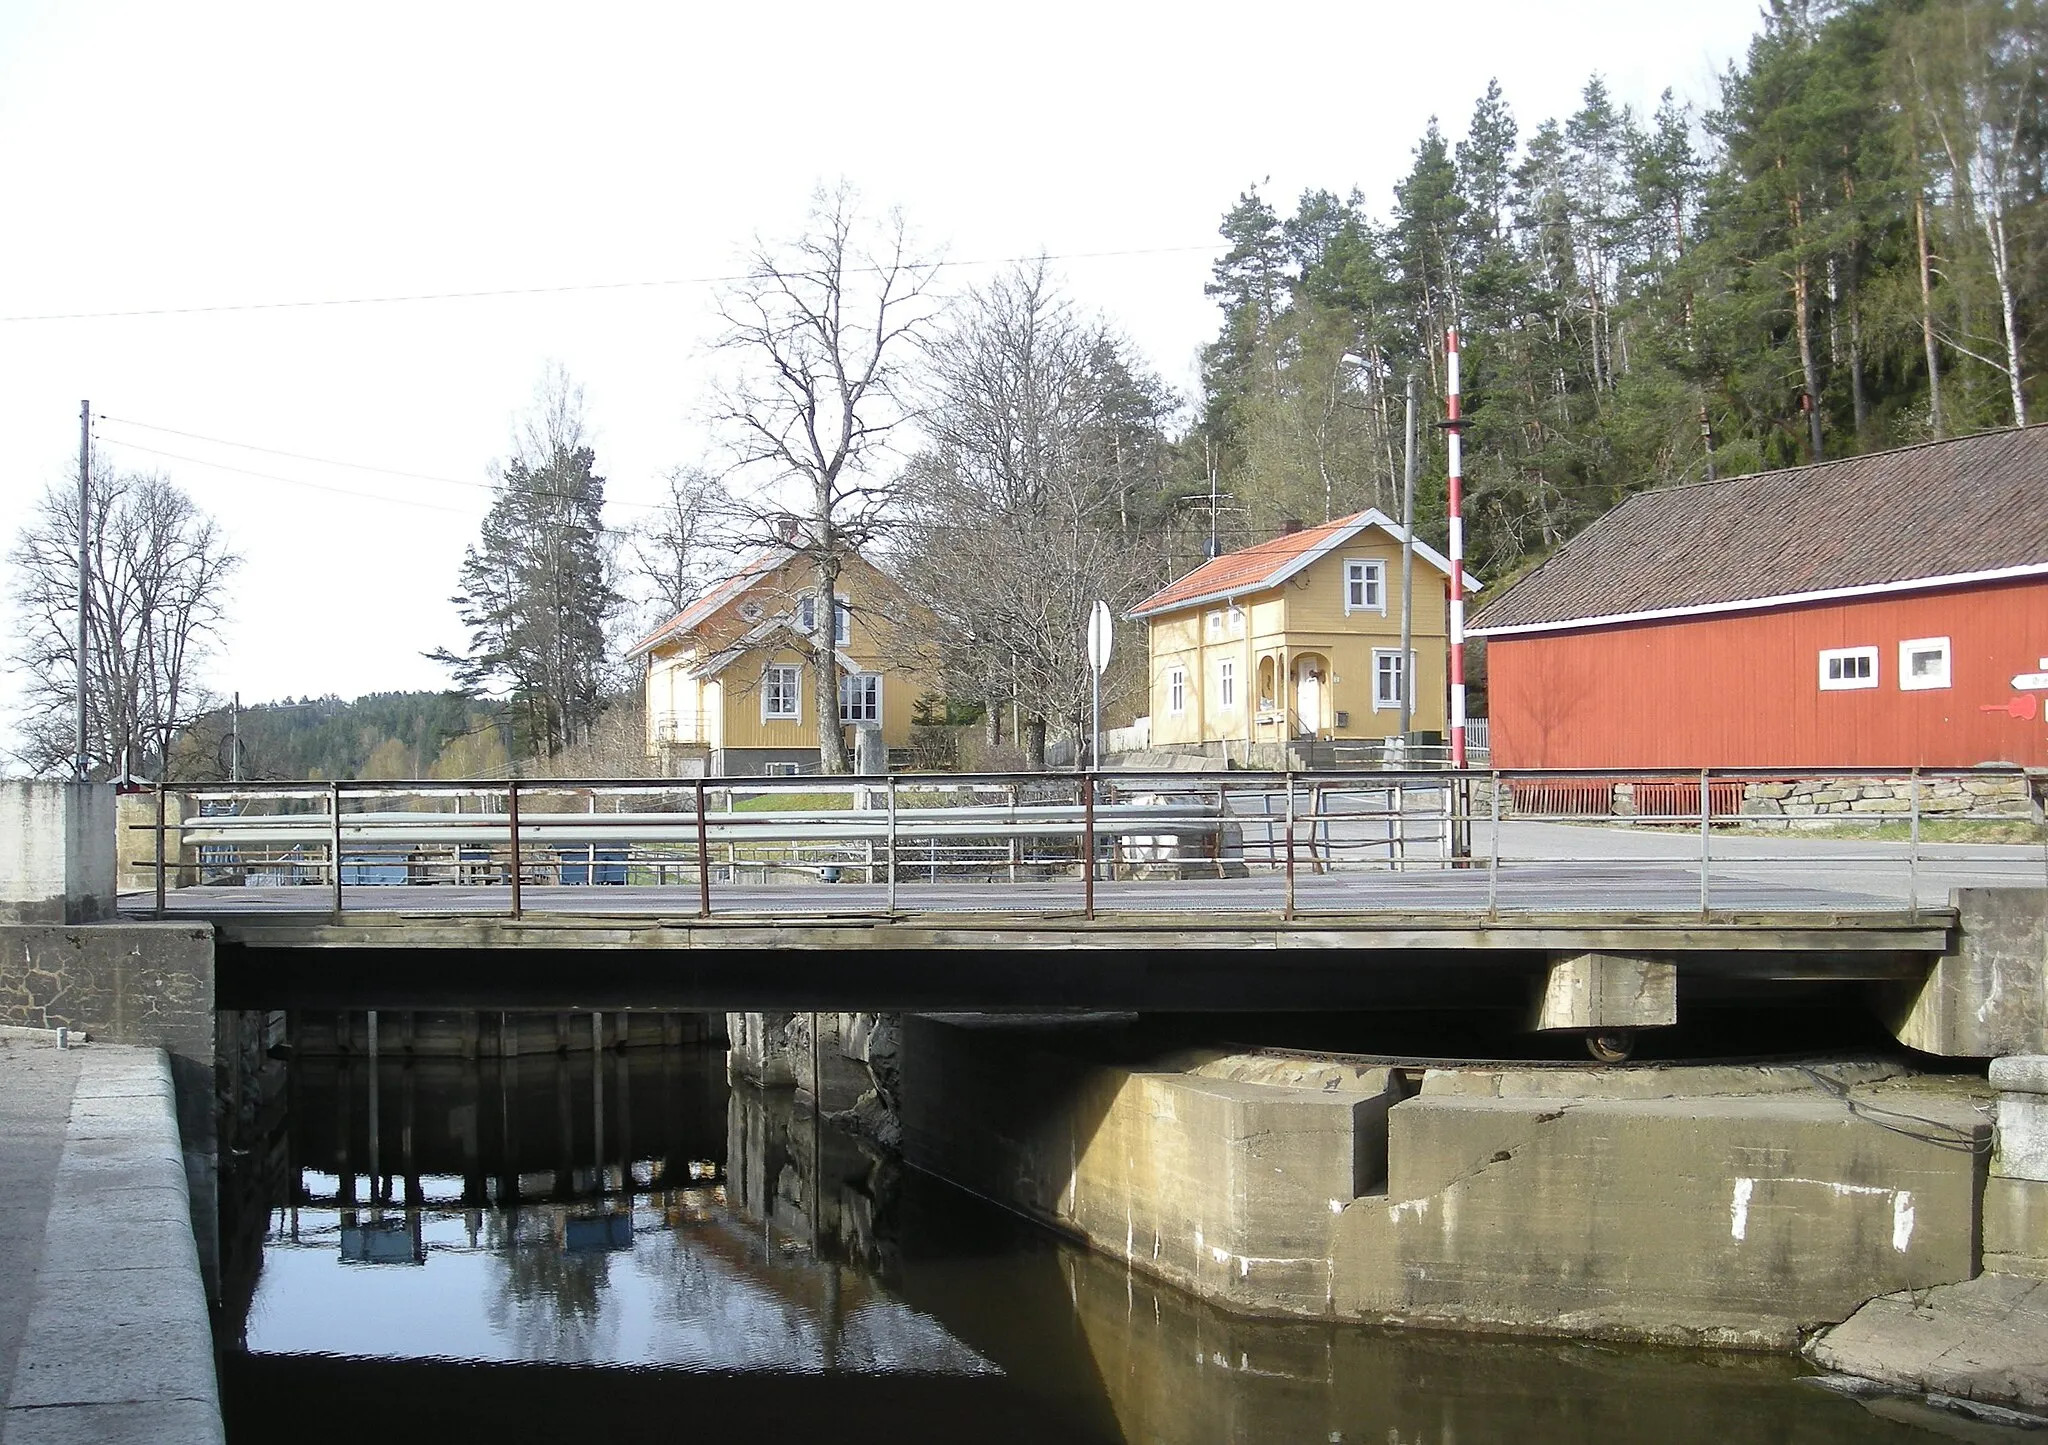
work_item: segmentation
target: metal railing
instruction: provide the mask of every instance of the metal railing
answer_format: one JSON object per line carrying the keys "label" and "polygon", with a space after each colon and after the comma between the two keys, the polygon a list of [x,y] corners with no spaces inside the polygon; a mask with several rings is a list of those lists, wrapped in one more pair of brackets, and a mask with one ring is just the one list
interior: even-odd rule
{"label": "metal railing", "polygon": [[[1972,881],[2048,882],[2039,811],[2044,778],[2017,768],[1850,770],[1695,769],[1112,773],[763,778],[167,785],[156,789],[154,820],[130,825],[153,836],[154,912],[166,914],[174,896],[196,886],[322,887],[329,911],[378,906],[385,885],[481,889],[517,918],[540,888],[550,908],[578,906],[564,889],[617,886],[622,910],[676,911],[674,893],[694,888],[695,915],[919,910],[933,908],[1094,918],[1102,885],[1118,911],[1255,910],[1320,914],[1453,909],[1490,918],[1531,910],[1711,915],[1713,908],[1836,912],[1920,906],[1923,888]],[[233,905],[209,890],[206,907]]]}

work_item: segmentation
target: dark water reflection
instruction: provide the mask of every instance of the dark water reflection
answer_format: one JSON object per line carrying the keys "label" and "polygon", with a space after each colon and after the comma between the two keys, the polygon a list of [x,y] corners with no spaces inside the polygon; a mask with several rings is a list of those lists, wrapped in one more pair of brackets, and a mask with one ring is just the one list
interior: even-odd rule
{"label": "dark water reflection", "polygon": [[686,1046],[475,1060],[382,1060],[372,1077],[367,1061],[299,1056],[290,1063],[285,1127],[248,1147],[223,1191],[231,1297],[223,1313],[223,1383],[231,1440],[498,1441],[739,1427],[753,1439],[1223,1442],[1336,1441],[1396,1445],[1607,1440],[1840,1442],[1931,1439],[1803,1384],[1792,1361],[1239,1320],[1217,1313],[888,1160],[797,1112],[787,1096],[726,1087],[720,1050]]}

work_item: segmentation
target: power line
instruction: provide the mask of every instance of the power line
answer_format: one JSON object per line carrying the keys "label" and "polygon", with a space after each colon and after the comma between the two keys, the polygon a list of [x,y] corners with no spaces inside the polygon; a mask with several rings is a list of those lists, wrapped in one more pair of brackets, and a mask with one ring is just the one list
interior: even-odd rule
{"label": "power line", "polygon": [[[436,482],[493,492],[499,490],[495,484],[415,472],[318,456],[215,437],[116,417],[100,416],[97,420],[152,432],[274,456],[407,479]],[[653,510],[661,504],[608,499],[607,505]],[[581,499],[558,493],[540,493],[553,499],[571,501]],[[140,450],[150,450],[136,443],[120,443]],[[201,465],[219,465],[209,461]]]}
{"label": "power line", "polygon": [[466,516],[474,515],[469,509],[459,508],[413,499],[365,492],[307,481],[297,478],[232,466],[224,463],[171,453],[129,442],[117,442],[116,445],[168,460],[180,461],[246,476],[345,496]]}
{"label": "power line", "polygon": [[[338,308],[463,300],[502,299],[736,283],[751,279],[751,272],[720,275],[400,294],[150,307],[116,310],[0,315],[0,323],[14,324]],[[1127,258],[1216,250],[1214,243],[1195,245],[1143,248],[1043,255],[1042,259],[1061,261]],[[1042,258],[1036,254],[939,263],[939,269],[1025,263]],[[884,269],[878,266],[847,267],[851,271],[877,273]]]}

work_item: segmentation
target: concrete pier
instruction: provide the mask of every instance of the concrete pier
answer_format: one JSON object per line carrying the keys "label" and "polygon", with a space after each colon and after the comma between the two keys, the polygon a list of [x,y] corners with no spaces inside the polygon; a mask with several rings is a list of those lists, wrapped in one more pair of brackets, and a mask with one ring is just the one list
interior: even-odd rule
{"label": "concrete pier", "polygon": [[1240,1312],[1787,1350],[1818,1325],[1842,1320],[1873,1295],[1959,1283],[1979,1273],[1983,1173],[1992,1138],[1992,1097],[1981,1081],[1922,1077],[1882,1062],[1811,1066],[1414,1069],[1224,1053],[1124,1057],[1115,1029],[1076,1030],[1070,1021],[1032,1026],[986,1018],[917,1016],[903,1022],[902,1146],[910,1162],[1029,1215],[1196,1295]]}
{"label": "concrete pier", "polygon": [[216,1445],[223,1437],[207,1299],[191,1228],[184,1166],[169,1067],[162,1051],[104,1045],[58,1050],[55,1035],[9,1028],[0,1034],[0,1445],[50,1445],[78,1441],[147,1441],[154,1445]]}

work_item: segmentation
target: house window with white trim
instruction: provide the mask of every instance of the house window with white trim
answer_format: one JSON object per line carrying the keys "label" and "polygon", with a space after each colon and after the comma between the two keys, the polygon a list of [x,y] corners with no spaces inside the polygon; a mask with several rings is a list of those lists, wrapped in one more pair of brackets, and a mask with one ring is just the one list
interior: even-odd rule
{"label": "house window with white trim", "polygon": [[1243,635],[1243,612],[1233,604],[1225,608],[1208,611],[1205,616],[1205,626],[1207,641],[1216,641]]}
{"label": "house window with white trim", "polygon": [[1821,690],[1849,690],[1870,689],[1878,686],[1877,650],[1873,645],[1847,648],[1822,650],[1819,655],[1818,683]]}
{"label": "house window with white trim", "polygon": [[764,669],[762,683],[762,720],[795,720],[800,718],[800,671],[796,666],[772,665]]}
{"label": "house window with white trim", "polygon": [[878,723],[881,719],[880,695],[881,687],[881,675],[869,673],[843,674],[840,680],[840,720],[842,724]]}
{"label": "house window with white trim", "polygon": [[1183,715],[1186,710],[1186,673],[1184,668],[1176,666],[1167,671],[1167,711],[1173,715]]}
{"label": "house window with white trim", "polygon": [[1218,678],[1218,703],[1220,708],[1226,710],[1235,709],[1235,659],[1225,659],[1220,662]]}
{"label": "house window with white trim", "polygon": [[[1373,654],[1374,684],[1373,691],[1373,706],[1375,711],[1400,708],[1403,699],[1406,672],[1399,649],[1374,649]],[[1408,664],[1413,665],[1413,653]]]}
{"label": "house window with white trim", "polygon": [[1384,614],[1386,610],[1384,582],[1384,563],[1373,560],[1352,559],[1345,561],[1345,610],[1347,614],[1362,611],[1374,611]]}
{"label": "house window with white trim", "polygon": [[[850,633],[850,614],[847,605],[836,600],[834,605],[835,621],[834,644],[840,646],[847,645]],[[806,596],[800,599],[798,609],[798,628],[806,637],[815,633],[815,598]]]}
{"label": "house window with white trim", "polygon": [[1921,690],[1944,689],[1951,686],[1951,644],[1948,636],[1901,641],[1899,645],[1899,686],[1901,690]]}

